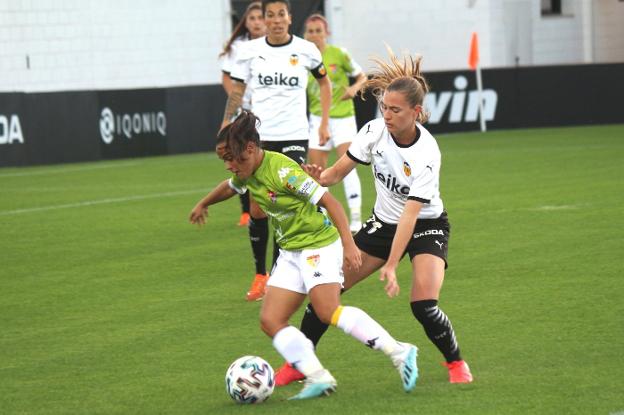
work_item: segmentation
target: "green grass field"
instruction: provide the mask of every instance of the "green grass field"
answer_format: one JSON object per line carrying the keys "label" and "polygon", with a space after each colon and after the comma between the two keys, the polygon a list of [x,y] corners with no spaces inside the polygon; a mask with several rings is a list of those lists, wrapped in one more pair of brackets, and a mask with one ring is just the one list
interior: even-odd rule
{"label": "green grass field", "polygon": [[[236,227],[240,207],[236,198],[211,208],[208,225],[200,229],[187,224],[187,215],[197,200],[227,175],[214,153],[53,166],[0,169],[0,413],[5,414],[356,414],[611,414],[624,412],[624,208],[624,125],[511,131],[438,136],[443,155],[442,193],[452,224],[450,263],[440,304],[453,321],[462,350],[476,377],[472,385],[449,385],[441,354],[429,342],[410,312],[408,262],[402,262],[399,279],[403,289],[399,298],[388,299],[375,275],[344,296],[344,303],[361,306],[399,338],[419,345],[421,378],[413,394],[403,394],[398,376],[387,359],[332,328],[319,346],[318,355],[338,380],[338,392],[329,398],[300,402],[284,401],[299,390],[299,384],[277,390],[264,405],[236,406],[224,392],[224,373],[231,361],[247,353],[262,356],[277,368],[282,361],[258,326],[259,304],[243,301],[253,270],[245,228]],[[367,213],[373,204],[372,175],[367,168],[360,168]],[[343,199],[341,185],[333,193]],[[292,321],[299,326],[300,313]]]}

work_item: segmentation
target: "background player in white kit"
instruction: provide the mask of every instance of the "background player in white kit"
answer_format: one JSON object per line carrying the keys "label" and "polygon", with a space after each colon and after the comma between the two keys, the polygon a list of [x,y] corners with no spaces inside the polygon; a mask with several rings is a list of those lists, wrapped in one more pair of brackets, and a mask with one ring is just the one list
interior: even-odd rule
{"label": "background player in white kit", "polygon": [[[266,28],[262,11],[262,6],[260,1],[256,1],[249,4],[239,22],[235,27],[222,52],[219,56],[222,61],[222,85],[228,96],[229,96],[232,89],[232,82],[230,75],[233,66],[236,61],[236,57],[237,51],[241,44],[250,40],[264,36],[266,33]],[[250,218],[249,209],[249,195],[246,193],[239,196],[241,203],[242,212],[238,224],[240,226],[247,226]],[[251,92],[247,90],[243,98],[241,108],[251,110]]]}
{"label": "background player in white kit", "polygon": [[[319,83],[322,111],[322,120],[318,132],[320,139],[326,141],[329,136],[328,123],[331,100],[331,85],[327,77],[320,53],[314,44],[289,33],[291,23],[290,4],[287,0],[263,0],[262,5],[267,32],[266,36],[242,44],[237,53],[237,60],[231,71],[230,76],[233,81],[232,89],[227,102],[222,127],[226,126],[237,113],[242,101],[242,97],[248,88],[251,92],[251,108],[261,121],[259,129],[261,143],[264,149],[279,152],[286,155],[298,163],[305,161],[309,137],[308,123],[306,113],[306,89],[308,78],[308,73],[312,73]],[[268,276],[266,272],[266,250],[268,238],[268,222],[265,214],[251,199],[249,233],[256,266],[256,274],[252,288],[247,294],[247,300],[252,301],[262,298]],[[274,242],[273,264],[279,254],[279,250]]]}
{"label": "background player in white kit", "polygon": [[[306,166],[305,170],[325,186],[336,184],[359,163],[372,166],[377,197],[372,215],[354,238],[358,247],[362,252],[362,266],[357,270],[345,270],[345,290],[380,269],[380,279],[387,281],[385,289],[389,297],[397,296],[399,292],[395,268],[403,256],[408,252],[412,266],[412,285],[410,299],[412,313],[423,327],[428,337],[445,357],[451,383],[470,383],[473,379],[469,367],[462,358],[451,322],[442,310],[437,307],[446,268],[450,227],[439,192],[440,153],[436,140],[422,125],[429,118],[421,106],[429,87],[420,72],[421,57],[407,57],[402,62],[390,52],[391,64],[376,59],[379,69],[365,85],[378,99],[383,118],[371,121],[362,128],[346,154],[327,170],[314,166]],[[309,306],[302,322],[302,332],[316,344],[326,329],[325,325],[316,318],[313,308]],[[303,376],[285,364],[276,375],[276,385],[284,385]]]}

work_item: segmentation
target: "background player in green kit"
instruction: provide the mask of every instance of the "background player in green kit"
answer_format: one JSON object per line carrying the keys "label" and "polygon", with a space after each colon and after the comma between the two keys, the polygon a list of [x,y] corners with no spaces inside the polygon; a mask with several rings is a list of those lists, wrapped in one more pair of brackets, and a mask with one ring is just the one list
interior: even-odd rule
{"label": "background player in green kit", "polygon": [[[306,19],[304,35],[305,39],[315,44],[322,54],[322,59],[332,86],[332,97],[329,118],[330,138],[323,143],[318,135],[311,134],[309,143],[308,162],[323,167],[327,167],[328,152],[335,147],[338,158],[345,154],[351,142],[357,133],[357,128],[353,98],[367,79],[361,68],[344,48],[326,43],[329,32],[328,25],[325,17],[319,14],[313,14]],[[357,172],[354,168],[343,180],[343,185],[350,212],[350,228],[352,232],[357,232],[361,227],[361,208],[362,200],[361,184]],[[317,83],[309,79],[307,89],[309,108],[309,123],[311,132],[318,130],[322,120],[322,110],[320,98],[320,89]],[[350,78],[355,78],[354,84],[350,85]]]}
{"label": "background player in green kit", "polygon": [[[418,375],[416,363],[417,348],[411,344],[398,342],[372,318],[359,308],[340,305],[340,290],[344,280],[342,270],[343,260],[347,268],[359,268],[362,259],[349,230],[346,216],[340,203],[323,187],[306,174],[296,162],[279,153],[263,150],[256,127],[258,120],[251,112],[243,111],[233,123],[222,129],[217,138],[217,153],[233,176],[223,182],[197,203],[190,215],[190,223],[204,225],[208,206],[248,190],[270,219],[281,252],[269,281],[261,312],[261,328],[272,339],[275,349],[292,365],[306,376],[304,389],[291,399],[304,399],[327,395],[336,389],[336,381],[316,357],[313,345],[298,329],[287,322],[308,295],[320,320],[338,327],[364,344],[389,356],[400,374],[404,390],[408,392],[414,389]],[[325,208],[331,220],[317,206]]]}

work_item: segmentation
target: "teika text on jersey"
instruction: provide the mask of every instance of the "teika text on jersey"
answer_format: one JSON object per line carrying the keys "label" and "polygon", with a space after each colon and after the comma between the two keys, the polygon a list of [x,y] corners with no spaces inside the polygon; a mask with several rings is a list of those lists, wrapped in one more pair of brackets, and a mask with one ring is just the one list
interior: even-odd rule
{"label": "teika text on jersey", "polygon": [[275,72],[273,76],[267,75],[265,76],[260,73],[258,75],[258,81],[260,85],[264,85],[269,86],[273,85],[288,86],[295,87],[299,85],[299,78],[295,76],[288,77],[282,73]]}
{"label": "teika text on jersey", "polygon": [[396,180],[398,179],[390,174],[385,175],[377,170],[376,166],[373,164],[374,174],[375,178],[383,183],[385,187],[389,189],[391,192],[406,196],[409,194],[410,188],[405,185],[400,185],[402,184]]}

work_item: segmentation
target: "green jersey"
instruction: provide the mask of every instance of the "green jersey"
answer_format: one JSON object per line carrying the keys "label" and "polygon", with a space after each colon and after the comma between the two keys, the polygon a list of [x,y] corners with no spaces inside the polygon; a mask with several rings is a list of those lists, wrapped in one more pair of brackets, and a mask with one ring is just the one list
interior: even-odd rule
{"label": "green jersey", "polygon": [[233,175],[229,182],[230,187],[241,194],[248,190],[253,198],[270,219],[271,224],[274,230],[275,240],[280,247],[287,250],[299,250],[327,246],[339,238],[338,232],[327,216],[318,209],[316,204],[327,190],[305,173],[298,164],[286,156],[282,154],[265,150],[263,159],[261,164],[251,177],[244,181]]}
{"label": "green jersey", "polygon": [[[345,100],[341,100],[342,95],[349,86],[349,77],[354,77],[363,71],[361,67],[353,60],[345,49],[331,45],[326,45],[322,55],[323,62],[332,85],[332,102],[330,110],[330,118],[342,118],[356,115],[353,100],[349,99]],[[311,77],[308,80],[307,92],[309,103],[309,111],[313,114],[318,116],[322,115],[320,100],[320,89],[317,81]]]}

